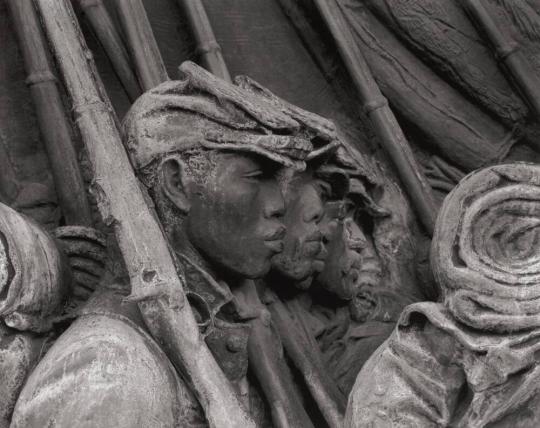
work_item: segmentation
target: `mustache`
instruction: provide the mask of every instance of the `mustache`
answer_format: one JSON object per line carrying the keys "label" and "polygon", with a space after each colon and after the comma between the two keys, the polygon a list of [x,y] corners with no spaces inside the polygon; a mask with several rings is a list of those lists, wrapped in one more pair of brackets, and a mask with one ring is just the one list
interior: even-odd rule
{"label": "mustache", "polygon": [[357,254],[355,257],[351,257],[348,263],[345,263],[342,267],[342,271],[344,274],[351,271],[356,271],[360,274],[368,274],[376,276],[382,276],[382,268],[380,260],[376,257],[373,256],[363,257]]}
{"label": "mustache", "polygon": [[314,257],[318,260],[324,261],[328,256],[328,252],[324,244],[323,239],[323,235],[319,230],[306,237],[303,241],[299,241],[298,244],[297,251],[304,257]]}
{"label": "mustache", "polygon": [[363,272],[367,272],[380,273],[382,272],[382,268],[380,260],[375,257],[371,256],[370,257],[366,257],[362,258],[359,259],[360,269]]}
{"label": "mustache", "polygon": [[323,236],[321,232],[320,231],[316,231],[309,235],[304,239],[304,242],[322,241]]}

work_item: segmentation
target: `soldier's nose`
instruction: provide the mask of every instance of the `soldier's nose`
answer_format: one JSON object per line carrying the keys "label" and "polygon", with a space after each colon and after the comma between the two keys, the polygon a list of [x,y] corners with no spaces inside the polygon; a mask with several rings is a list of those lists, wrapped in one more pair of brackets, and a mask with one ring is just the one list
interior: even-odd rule
{"label": "soldier's nose", "polygon": [[280,189],[278,185],[274,183],[269,183],[266,187],[265,192],[263,192],[263,197],[265,201],[264,215],[266,218],[283,217],[285,213],[285,202]]}
{"label": "soldier's nose", "polygon": [[321,200],[315,201],[310,201],[312,202],[306,205],[304,217],[304,221],[307,223],[316,222],[318,225],[324,216],[324,207]]}

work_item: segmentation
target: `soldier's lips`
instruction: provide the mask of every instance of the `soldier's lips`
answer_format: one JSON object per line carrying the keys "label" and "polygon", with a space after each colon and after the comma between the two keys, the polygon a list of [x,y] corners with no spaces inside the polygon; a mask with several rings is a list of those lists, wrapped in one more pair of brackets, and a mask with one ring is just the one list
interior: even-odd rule
{"label": "soldier's lips", "polygon": [[325,267],[325,262],[322,260],[314,260],[314,261],[312,264],[313,271],[316,273],[319,273],[323,271]]}
{"label": "soldier's lips", "polygon": [[283,225],[274,230],[273,232],[269,233],[264,236],[264,240],[267,241],[275,241],[280,240],[280,241],[284,239],[286,233],[286,229]]}
{"label": "soldier's lips", "polygon": [[314,257],[321,253],[322,249],[322,242],[320,239],[305,241],[303,247],[304,255],[310,257]]}
{"label": "soldier's lips", "polygon": [[278,253],[282,252],[284,249],[284,238],[286,233],[286,229],[284,227],[280,227],[266,237],[263,244],[273,252]]}
{"label": "soldier's lips", "polygon": [[281,253],[283,251],[284,247],[284,241],[282,240],[266,240],[265,242],[264,240],[264,245],[273,252],[277,253]]}

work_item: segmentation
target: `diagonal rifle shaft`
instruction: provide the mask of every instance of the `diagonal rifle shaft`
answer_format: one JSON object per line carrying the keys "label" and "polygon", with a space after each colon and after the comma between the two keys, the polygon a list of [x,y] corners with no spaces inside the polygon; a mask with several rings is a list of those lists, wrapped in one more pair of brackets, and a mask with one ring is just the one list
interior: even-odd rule
{"label": "diagonal rifle shaft", "polygon": [[279,348],[280,340],[272,327],[272,320],[266,308],[261,302],[257,292],[255,283],[251,280],[246,280],[233,289],[237,304],[243,312],[258,311],[259,316],[249,321],[251,329],[248,345],[249,365],[251,371],[255,374],[271,410],[272,421],[275,426],[281,428],[303,427],[308,428],[313,428],[312,423],[303,406],[302,400],[294,386],[291,373],[288,369],[283,354]]}
{"label": "diagonal rifle shaft", "polygon": [[153,337],[162,345],[169,358],[176,368],[187,376],[204,410],[210,427],[233,427],[238,428],[255,427],[254,423],[241,404],[232,386],[219,367],[200,334],[198,326],[186,298],[183,287],[183,278],[178,275],[166,241],[156,220],[146,201],[122,143],[113,112],[79,27],[69,0],[35,0],[73,105],[73,109],[83,142],[87,150],[94,178],[94,191],[100,212],[106,224],[113,226],[131,282],[132,292],[131,299],[138,302],[144,320]]}
{"label": "diagonal rifle shaft", "polygon": [[32,0],[8,0],[7,4],[10,12],[23,56],[27,77],[26,81],[30,88],[31,95],[36,108],[36,113],[40,130],[51,166],[52,172],[61,209],[67,224],[92,226],[91,210],[87,199],[86,192],[71,134],[71,126],[65,113],[60,93],[53,70],[49,63],[46,42]]}
{"label": "diagonal rifle shaft", "polygon": [[115,71],[131,102],[134,102],[137,97],[141,94],[141,89],[131,65],[131,60],[122,40],[102,0],[77,0],[78,4],[84,15],[104,49]]}
{"label": "diagonal rifle shaft", "polygon": [[533,111],[537,119],[540,118],[540,79],[528,62],[520,48],[520,46],[508,36],[502,33],[497,24],[492,17],[489,11],[481,0],[462,0],[462,3],[474,22],[478,25],[489,41],[495,50],[497,59],[503,64],[503,68],[507,71],[523,97]]}
{"label": "diagonal rifle shaft", "polygon": [[197,51],[200,55],[201,61],[203,66],[217,76],[229,82],[232,81],[229,71],[223,57],[220,46],[217,41],[202,2],[201,0],[177,0],[179,4],[185,12],[190,23],[193,34],[196,40]]}
{"label": "diagonal rifle shaft", "polygon": [[146,91],[169,79],[166,69],[145,10],[142,0],[114,0],[115,5],[118,12],[119,19],[127,39],[127,44],[134,63],[141,87]]}
{"label": "diagonal rifle shaft", "polygon": [[[311,349],[307,342],[310,338],[298,332],[294,322],[283,302],[276,298],[268,307],[287,353],[298,370],[303,374],[307,388],[317,403],[322,414],[330,428],[339,428],[343,426],[346,401],[343,397],[319,360],[319,346],[315,342],[315,347]],[[301,313],[297,311],[295,315],[299,317]]]}
{"label": "diagonal rifle shaft", "polygon": [[370,120],[376,135],[395,166],[420,220],[429,234],[433,233],[437,211],[431,189],[413,154],[404,134],[388,104],[387,100],[381,92],[362,53],[356,43],[338,5],[335,0],[314,0],[318,9],[329,29],[361,99],[364,111]]}

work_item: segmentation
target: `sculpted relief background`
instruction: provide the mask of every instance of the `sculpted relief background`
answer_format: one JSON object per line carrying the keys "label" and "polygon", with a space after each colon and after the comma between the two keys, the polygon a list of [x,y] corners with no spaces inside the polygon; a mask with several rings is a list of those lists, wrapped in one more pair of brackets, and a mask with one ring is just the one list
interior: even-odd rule
{"label": "sculpted relief background", "polygon": [[540,21],[538,1],[340,0],[182,0],[0,0],[0,149],[0,427],[85,426],[99,427],[216,426],[336,427],[347,426],[537,426],[537,214]]}

